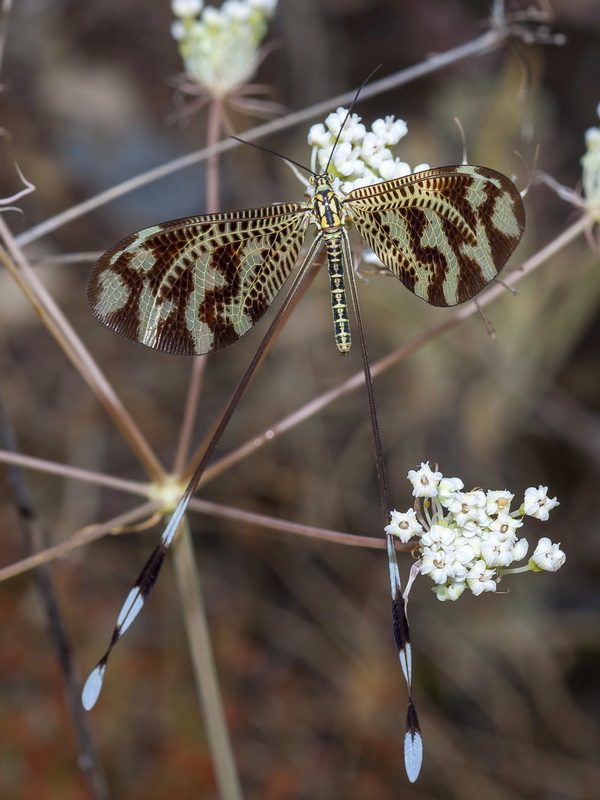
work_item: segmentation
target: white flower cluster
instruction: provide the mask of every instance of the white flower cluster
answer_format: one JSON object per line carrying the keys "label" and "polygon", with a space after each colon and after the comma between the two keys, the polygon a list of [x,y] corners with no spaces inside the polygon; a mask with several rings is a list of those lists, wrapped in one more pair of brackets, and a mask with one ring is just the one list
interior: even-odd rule
{"label": "white flower cluster", "polygon": [[205,6],[203,0],[172,0],[171,7],[177,19],[172,26],[172,35],[178,42],[186,73],[214,96],[223,97],[249,80],[253,75],[260,60],[258,50],[261,41],[266,33],[268,20],[275,11],[277,0],[225,0],[221,7]]}
{"label": "white flower cluster", "polygon": [[430,168],[424,163],[412,170],[408,164],[393,156],[391,149],[407,134],[407,123],[391,116],[376,120],[368,131],[358,115],[352,113],[348,118],[348,110],[341,107],[326,117],[325,123],[317,123],[309,129],[308,142],[313,148],[312,158],[313,170],[325,171],[329,163],[329,172],[340,179],[340,188],[346,193],[356,188],[401,177]]}
{"label": "white flower cluster", "polygon": [[[600,127],[591,127],[586,132],[585,136],[587,151],[581,160],[583,171],[582,180],[584,192],[588,206],[594,217],[600,220]],[[597,113],[600,118],[600,104],[597,109]]]}
{"label": "white flower cluster", "polygon": [[386,533],[396,536],[404,543],[418,536],[419,572],[430,577],[436,585],[433,589],[440,601],[457,600],[468,586],[474,595],[496,590],[497,583],[504,574],[525,571],[556,571],[565,563],[566,555],[546,538],[540,539],[533,555],[526,566],[508,570],[509,565],[524,558],[528,549],[527,539],[518,539],[517,530],[523,525],[522,516],[531,516],[546,522],[550,511],[559,504],[556,498],[548,498],[547,487],[527,488],[521,508],[511,512],[510,507],[514,495],[507,491],[474,489],[465,493],[463,482],[458,478],[446,478],[441,472],[432,470],[427,461],[417,470],[409,471],[407,478],[412,484],[416,507],[405,512],[391,511],[391,524],[385,527]]}

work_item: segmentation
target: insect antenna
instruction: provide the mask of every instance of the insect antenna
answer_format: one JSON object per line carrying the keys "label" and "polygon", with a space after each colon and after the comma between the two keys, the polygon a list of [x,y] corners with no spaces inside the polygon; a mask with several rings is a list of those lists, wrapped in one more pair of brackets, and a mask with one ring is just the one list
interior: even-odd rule
{"label": "insect antenna", "polygon": [[353,110],[364,87],[379,70],[382,64],[378,64],[372,71],[363,82],[358,89],[352,101],[342,124],[334,141],[324,172],[327,173],[330,167],[333,155],[338,144],[343,130],[348,120],[352,114]]}
{"label": "insect antenna", "polygon": [[257,149],[280,158],[286,162],[292,169],[301,182],[307,186],[309,185],[305,178],[298,172],[298,168],[309,173],[314,177],[315,175],[314,171],[298,162],[271,149],[260,145],[256,143],[246,141],[236,136],[231,136],[231,138],[239,142],[253,147]]}
{"label": "insect antenna", "polygon": [[[324,172],[328,172],[334,151],[338,144],[343,130],[347,122],[351,115],[361,93],[364,87],[381,68],[381,64],[375,67],[359,87],[353,99],[335,140]],[[271,149],[253,142],[249,142],[233,134],[230,138],[282,159],[292,166],[310,173],[313,177],[316,175],[315,171],[298,162]],[[305,180],[294,170],[303,183]]]}
{"label": "insect antenna", "polygon": [[311,169],[300,163],[271,149],[253,142],[246,141],[239,137],[231,135],[233,136],[229,137],[241,143],[255,148],[280,158],[289,163],[313,175],[314,173]]}

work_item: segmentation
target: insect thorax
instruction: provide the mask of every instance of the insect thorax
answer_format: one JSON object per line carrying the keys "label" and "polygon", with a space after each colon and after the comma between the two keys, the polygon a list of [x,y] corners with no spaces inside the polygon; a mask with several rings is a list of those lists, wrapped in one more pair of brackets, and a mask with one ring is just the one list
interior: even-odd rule
{"label": "insect thorax", "polygon": [[346,212],[342,202],[332,187],[332,180],[331,176],[327,174],[317,175],[311,178],[311,182],[314,187],[314,194],[311,205],[314,222],[322,232],[331,232],[336,230],[343,226],[345,222]]}

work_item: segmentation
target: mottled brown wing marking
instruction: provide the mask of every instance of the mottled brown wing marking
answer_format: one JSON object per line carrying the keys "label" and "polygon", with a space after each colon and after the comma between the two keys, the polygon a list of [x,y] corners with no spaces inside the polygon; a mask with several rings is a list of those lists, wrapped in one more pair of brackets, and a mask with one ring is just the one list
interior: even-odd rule
{"label": "mottled brown wing marking", "polygon": [[[484,274],[481,266],[477,259],[462,251],[461,246],[465,240],[456,236],[455,228],[449,220],[442,218],[441,222],[442,228],[456,260],[460,265],[456,288],[456,302],[460,304],[470,299],[480,292],[490,281]],[[432,305],[442,306],[447,305],[442,294],[437,302]],[[476,243],[475,237],[471,238],[474,246]]]}
{"label": "mottled brown wing marking", "polygon": [[[492,180],[485,182],[483,190],[487,198],[480,211],[480,221],[485,226],[491,245],[493,259],[504,264],[520,240],[526,224],[525,213],[521,198],[510,180],[505,176],[499,173],[495,173],[496,181]],[[505,218],[509,212],[507,200],[511,198],[513,202],[510,206],[510,212],[518,223],[518,233],[511,233],[507,231]],[[487,172],[480,168],[483,175]]]}
{"label": "mottled brown wing marking", "polygon": [[[263,316],[270,304],[268,296],[267,288],[264,283],[264,277],[259,271],[253,284],[244,295],[243,302],[244,312],[255,322]],[[273,269],[275,266],[274,254],[267,248],[263,248],[260,252],[259,256],[264,263],[273,259]],[[281,273],[275,275],[277,281],[281,280]]]}
{"label": "mottled brown wing marking", "polygon": [[[138,331],[137,309],[135,293],[135,285],[137,281],[137,271],[130,269],[130,264],[134,257],[132,253],[123,253],[114,265],[119,274],[120,280],[127,288],[128,294],[126,302],[120,307],[113,311],[107,311],[102,320],[107,326],[114,330],[124,330],[123,335],[131,339],[136,339]],[[103,302],[103,284],[98,271],[94,270],[88,284],[88,301],[91,308],[100,307]]]}
{"label": "mottled brown wing marking", "polygon": [[[406,221],[411,251],[419,264],[426,267],[428,273],[427,300],[431,304],[440,305],[440,300],[443,300],[443,286],[447,276],[448,268],[447,260],[443,252],[439,248],[428,245],[423,245],[424,237],[428,222],[428,217],[424,210],[417,208],[400,209],[402,214]],[[413,285],[418,272],[413,268]]]}
{"label": "mottled brown wing marking", "polygon": [[184,258],[171,272],[166,272],[166,254],[162,255],[161,261],[156,262],[161,264],[161,276],[156,275],[155,290],[158,304],[164,306],[169,304],[172,310],[169,315],[158,323],[156,333],[156,349],[167,350],[172,342],[177,341],[179,350],[193,351],[194,345],[193,338],[186,324],[186,308],[194,289],[193,273],[190,267],[191,262]]}
{"label": "mottled brown wing marking", "polygon": [[483,167],[451,166],[420,172],[401,179],[368,186],[349,193],[345,201],[348,213],[363,237],[385,266],[399,278],[409,290],[435,306],[450,306],[470,299],[483,289],[499,272],[521,238],[525,224],[525,214],[520,195],[510,180],[500,173]]}
{"label": "mottled brown wing marking", "polygon": [[102,256],[92,274],[88,290],[88,300],[95,315],[112,329],[130,339],[169,353],[192,355],[220,349],[238,340],[265,312],[295,265],[308,221],[306,205],[290,203],[237,212],[176,220],[151,227],[127,237]]}
{"label": "mottled brown wing marking", "polygon": [[[225,310],[238,296],[241,288],[239,271],[241,263],[241,253],[243,249],[243,240],[235,242],[230,241],[214,249],[210,257],[210,264],[209,268],[222,277],[222,283],[214,288],[205,290],[203,300],[199,303],[198,312],[198,321],[212,332],[214,337],[213,350],[221,349],[235,343],[239,338],[234,325],[228,317]],[[219,225],[219,233],[223,236],[223,225]]]}
{"label": "mottled brown wing marking", "polygon": [[475,209],[468,200],[468,193],[473,185],[473,178],[468,175],[462,175],[458,181],[456,175],[445,176],[436,180],[436,192],[446,203],[452,207],[465,223],[465,227],[462,230],[463,235],[468,237],[475,230],[477,221],[477,213]]}

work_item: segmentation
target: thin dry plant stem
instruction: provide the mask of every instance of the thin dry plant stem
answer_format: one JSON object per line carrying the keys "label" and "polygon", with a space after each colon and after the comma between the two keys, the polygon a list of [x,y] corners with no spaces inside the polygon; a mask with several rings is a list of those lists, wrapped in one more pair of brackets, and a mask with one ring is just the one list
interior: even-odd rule
{"label": "thin dry plant stem", "polygon": [[[55,650],[56,659],[60,667],[66,704],[74,731],[78,755],[78,764],[89,789],[90,795],[94,800],[108,800],[109,794],[103,767],[96,748],[88,721],[80,702],[80,684],[74,663],[69,636],[61,612],[49,567],[44,564],[35,569],[34,576],[47,619],[49,635]],[[45,548],[45,535],[34,508],[22,468],[12,464],[7,471],[8,483],[12,493],[25,547],[36,554]],[[6,447],[17,453],[17,443],[3,404],[0,398],[0,416],[1,438]]]}
{"label": "thin dry plant stem", "polygon": [[18,465],[25,468],[32,469],[59,476],[68,479],[75,480],[140,496],[149,497],[151,493],[152,484],[145,482],[128,480],[118,477],[55,462],[5,450],[0,450],[0,462]]}
{"label": "thin dry plant stem", "polygon": [[505,5],[504,0],[493,0],[492,6],[491,17],[491,21],[492,25],[497,26],[502,26],[505,22]]}
{"label": "thin dry plant stem", "polygon": [[[240,145],[236,140],[228,139],[162,165],[121,183],[36,225],[16,237],[17,245],[25,246],[87,213],[147,184],[199,163],[214,155],[222,154]],[[376,81],[364,88],[361,95],[363,100],[393,89],[467,58],[487,54],[504,45],[509,38],[516,36],[519,30],[517,26],[504,26],[490,30],[473,40],[443,53],[434,55],[418,64]],[[273,120],[244,132],[244,142],[251,142],[275,133],[309,121],[353,100],[355,93],[354,89],[279,119]]]}
{"label": "thin dry plant stem", "polygon": [[[207,159],[206,172],[206,209],[207,213],[212,213],[220,210],[219,164],[219,154],[215,153]],[[207,147],[217,144],[221,138],[222,132],[222,125],[223,103],[218,97],[212,97],[208,107],[207,140]]]}
{"label": "thin dry plant stem", "polygon": [[4,240],[7,250],[0,248],[0,259],[16,282],[42,321],[77,371],[92,390],[128,443],[134,453],[150,477],[157,482],[162,480],[165,475],[164,470],[134,421],[123,405],[110,384],[60,309],[46,289],[16,243],[10,230],[0,214],[0,237]]}
{"label": "thin dry plant stem", "polygon": [[5,52],[7,33],[9,18],[12,6],[12,0],[2,0],[0,11],[0,69],[1,71]]}
{"label": "thin dry plant stem", "polygon": [[30,262],[33,268],[40,268],[57,265],[93,264],[102,256],[102,251],[90,251],[88,252],[78,252],[66,254],[49,254],[37,259],[32,259]]}
{"label": "thin dry plant stem", "polygon": [[179,475],[184,468],[192,436],[207,363],[206,354],[194,357],[191,368],[190,379],[186,399],[184,413],[177,446],[176,454],[173,465],[173,475]]}
{"label": "thin dry plant stem", "polygon": [[213,653],[211,640],[198,570],[195,563],[195,555],[188,523],[184,521],[179,539],[174,550],[174,565],[189,645],[197,691],[201,702],[204,721],[219,790],[219,797],[225,800],[242,800],[242,793],[226,721]]}
{"label": "thin dry plant stem", "polygon": [[[266,529],[346,546],[364,547],[370,549],[385,549],[384,539],[351,534],[297,523],[204,500],[193,498],[189,504],[189,509],[206,515]],[[127,528],[141,520],[151,518],[160,506],[152,500],[104,523],[86,527],[83,531],[74,535],[71,539],[0,569],[0,583],[34,568],[60,558],[109,534],[123,534],[127,532]],[[396,550],[408,550],[413,546],[396,543]]]}
{"label": "thin dry plant stem", "polygon": [[[323,541],[347,546],[364,547],[371,549],[385,549],[385,542],[379,537],[372,537],[331,530],[287,521],[265,515],[194,498],[190,501],[189,508],[195,511],[217,517],[264,528],[270,530],[316,539]],[[398,542],[397,549],[402,550],[408,550],[412,548],[413,544],[405,545]]]}
{"label": "thin dry plant stem", "polygon": [[63,556],[83,546],[102,538],[108,534],[114,533],[115,528],[125,527],[145,517],[152,515],[158,509],[158,503],[151,501],[130,510],[106,523],[87,526],[84,530],[68,540],[8,566],[0,569],[0,582],[21,574],[50,561]]}
{"label": "thin dry plant stem", "polygon": [[[194,498],[190,503],[190,508],[195,511],[219,518],[232,520],[265,528],[345,545],[375,548],[381,547],[381,540],[292,522],[267,515],[247,511],[200,499]],[[147,483],[128,481],[108,475],[78,468],[71,467],[0,449],[0,462],[17,465],[70,479],[76,480],[144,497],[151,497],[152,485]],[[122,517],[117,517],[102,524],[107,533],[123,525]],[[60,544],[53,552],[53,556],[48,561],[74,549],[70,544],[65,551]],[[148,506],[142,506],[136,513],[135,520],[148,515]],[[90,540],[77,539],[81,547]],[[3,577],[9,577],[0,570],[0,583]],[[16,562],[11,568],[19,565],[23,562]],[[151,509],[156,509],[158,504],[154,504]],[[129,523],[135,521],[130,518]]]}
{"label": "thin dry plant stem", "polygon": [[[199,575],[195,565],[194,549],[189,524],[186,518],[179,529],[178,536],[174,544],[174,567],[196,685],[220,797],[232,800],[242,800],[242,792],[227,724],[212,647]],[[205,357],[193,359],[184,415],[175,461],[176,475],[182,470],[189,447],[206,363]],[[209,213],[218,210],[219,203],[218,170],[218,155],[214,155],[208,160],[206,178],[206,196]],[[220,135],[222,102],[213,96],[209,105],[209,114],[207,140],[209,146],[218,140]]]}

